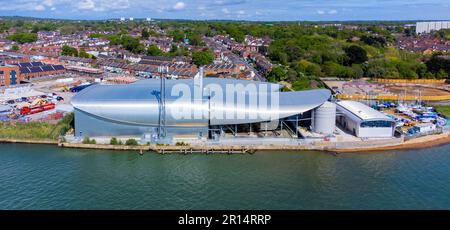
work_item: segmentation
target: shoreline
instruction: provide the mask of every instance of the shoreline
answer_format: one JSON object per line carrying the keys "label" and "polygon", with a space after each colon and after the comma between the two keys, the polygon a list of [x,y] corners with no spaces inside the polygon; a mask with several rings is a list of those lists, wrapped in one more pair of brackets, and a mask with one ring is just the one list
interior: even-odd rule
{"label": "shoreline", "polygon": [[14,143],[31,144],[46,144],[57,145],[58,143],[58,141],[56,140],[44,140],[30,139],[26,139],[8,138],[0,138],[0,143]]}
{"label": "shoreline", "polygon": [[332,150],[339,153],[361,152],[380,151],[394,150],[421,149],[425,148],[441,146],[441,145],[450,144],[450,133],[446,133],[442,134],[425,136],[413,139],[406,141],[399,145],[387,146],[374,147],[358,149],[359,148],[351,149],[338,149]]}
{"label": "shoreline", "polygon": [[184,153],[184,154],[196,152],[197,153],[253,153],[256,151],[269,151],[274,150],[297,151],[301,150],[322,151],[339,153],[365,152],[410,149],[419,149],[439,146],[441,145],[450,144],[450,133],[445,133],[441,134],[420,137],[403,142],[399,144],[395,144],[386,146],[382,146],[347,148],[316,147],[301,145],[296,146],[276,145],[271,144],[260,146],[213,146],[197,145],[183,146],[169,145],[171,146],[147,145],[132,146],[122,145],[90,144],[70,143],[61,143],[55,140],[46,140],[18,139],[0,138],[0,143],[13,143],[36,144],[45,144],[56,145],[62,148],[96,149],[101,150],[140,151],[153,151],[157,153]]}

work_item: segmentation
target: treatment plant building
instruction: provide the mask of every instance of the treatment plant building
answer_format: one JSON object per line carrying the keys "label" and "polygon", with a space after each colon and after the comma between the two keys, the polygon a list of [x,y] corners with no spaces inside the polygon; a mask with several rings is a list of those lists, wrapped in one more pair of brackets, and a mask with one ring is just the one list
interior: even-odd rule
{"label": "treatment plant building", "polygon": [[[239,132],[268,132],[281,129],[287,130],[293,138],[299,137],[298,127],[312,127],[313,131],[325,135],[330,135],[335,131],[336,111],[336,104],[327,102],[330,98],[331,94],[329,90],[323,89],[289,92],[281,92],[281,85],[261,82],[218,78],[201,78],[201,80],[191,79],[168,80],[154,79],[143,80],[127,85],[107,85],[99,84],[88,87],[76,95],[72,100],[75,111],[75,135],[79,137],[86,136],[90,137],[135,136],[147,136],[172,139],[178,136],[189,136],[197,138],[221,138],[226,131],[235,134]],[[235,91],[230,91],[227,87],[239,86],[244,87],[257,87],[257,91],[244,93],[245,100],[241,101],[235,99],[230,103],[224,101]],[[262,108],[249,103],[254,96],[276,101],[278,105]],[[183,95],[179,93],[173,93],[174,89],[180,86],[195,93],[186,100],[179,100]],[[224,95],[218,99],[210,92],[214,88],[222,88]],[[216,114],[238,113],[243,111],[242,116],[237,118],[221,117]],[[183,113],[183,118],[177,117],[173,110],[188,111]],[[194,95],[197,91],[201,91],[200,98]],[[204,116],[195,116],[202,113]]]}

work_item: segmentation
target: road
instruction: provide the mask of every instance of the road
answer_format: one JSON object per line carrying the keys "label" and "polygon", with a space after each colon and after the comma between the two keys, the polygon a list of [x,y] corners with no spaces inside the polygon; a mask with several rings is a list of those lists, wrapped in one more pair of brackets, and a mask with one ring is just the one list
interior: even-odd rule
{"label": "road", "polygon": [[[234,64],[236,62],[240,62],[244,63],[247,69],[253,71],[254,75],[255,74],[254,78],[256,81],[267,82],[267,80],[259,71],[255,69],[253,65],[247,62],[244,58],[232,53],[229,57]],[[204,40],[206,43],[208,48],[213,49],[211,50],[231,51],[228,47],[218,42],[217,42],[212,38],[205,37]]]}

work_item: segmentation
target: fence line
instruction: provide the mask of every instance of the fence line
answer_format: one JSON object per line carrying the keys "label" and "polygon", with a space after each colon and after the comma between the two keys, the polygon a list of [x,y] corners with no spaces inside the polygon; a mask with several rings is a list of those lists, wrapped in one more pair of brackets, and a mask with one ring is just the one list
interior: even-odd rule
{"label": "fence line", "polygon": [[413,80],[403,79],[376,79],[377,82],[382,83],[400,83],[419,84],[444,84],[446,83],[446,79],[417,79]]}
{"label": "fence line", "polygon": [[408,140],[414,139],[420,137],[431,135],[435,135],[444,133],[445,132],[443,128],[438,128],[435,130],[424,132],[418,133],[411,135],[405,135],[405,141]]}
{"label": "fence line", "polygon": [[376,95],[354,94],[339,94],[335,96],[339,99],[346,100],[399,100],[414,101],[418,100],[429,101],[439,101],[450,100],[450,94],[446,95],[435,96],[429,95],[431,96],[420,96],[420,97],[416,95],[382,95],[384,94]]}

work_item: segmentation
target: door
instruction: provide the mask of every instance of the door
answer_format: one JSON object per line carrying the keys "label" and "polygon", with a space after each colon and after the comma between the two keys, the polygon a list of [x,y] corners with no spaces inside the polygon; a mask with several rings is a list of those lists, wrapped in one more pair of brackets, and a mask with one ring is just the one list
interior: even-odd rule
{"label": "door", "polygon": [[10,85],[16,85],[17,83],[16,76],[16,72],[15,70],[11,70],[10,73]]}

